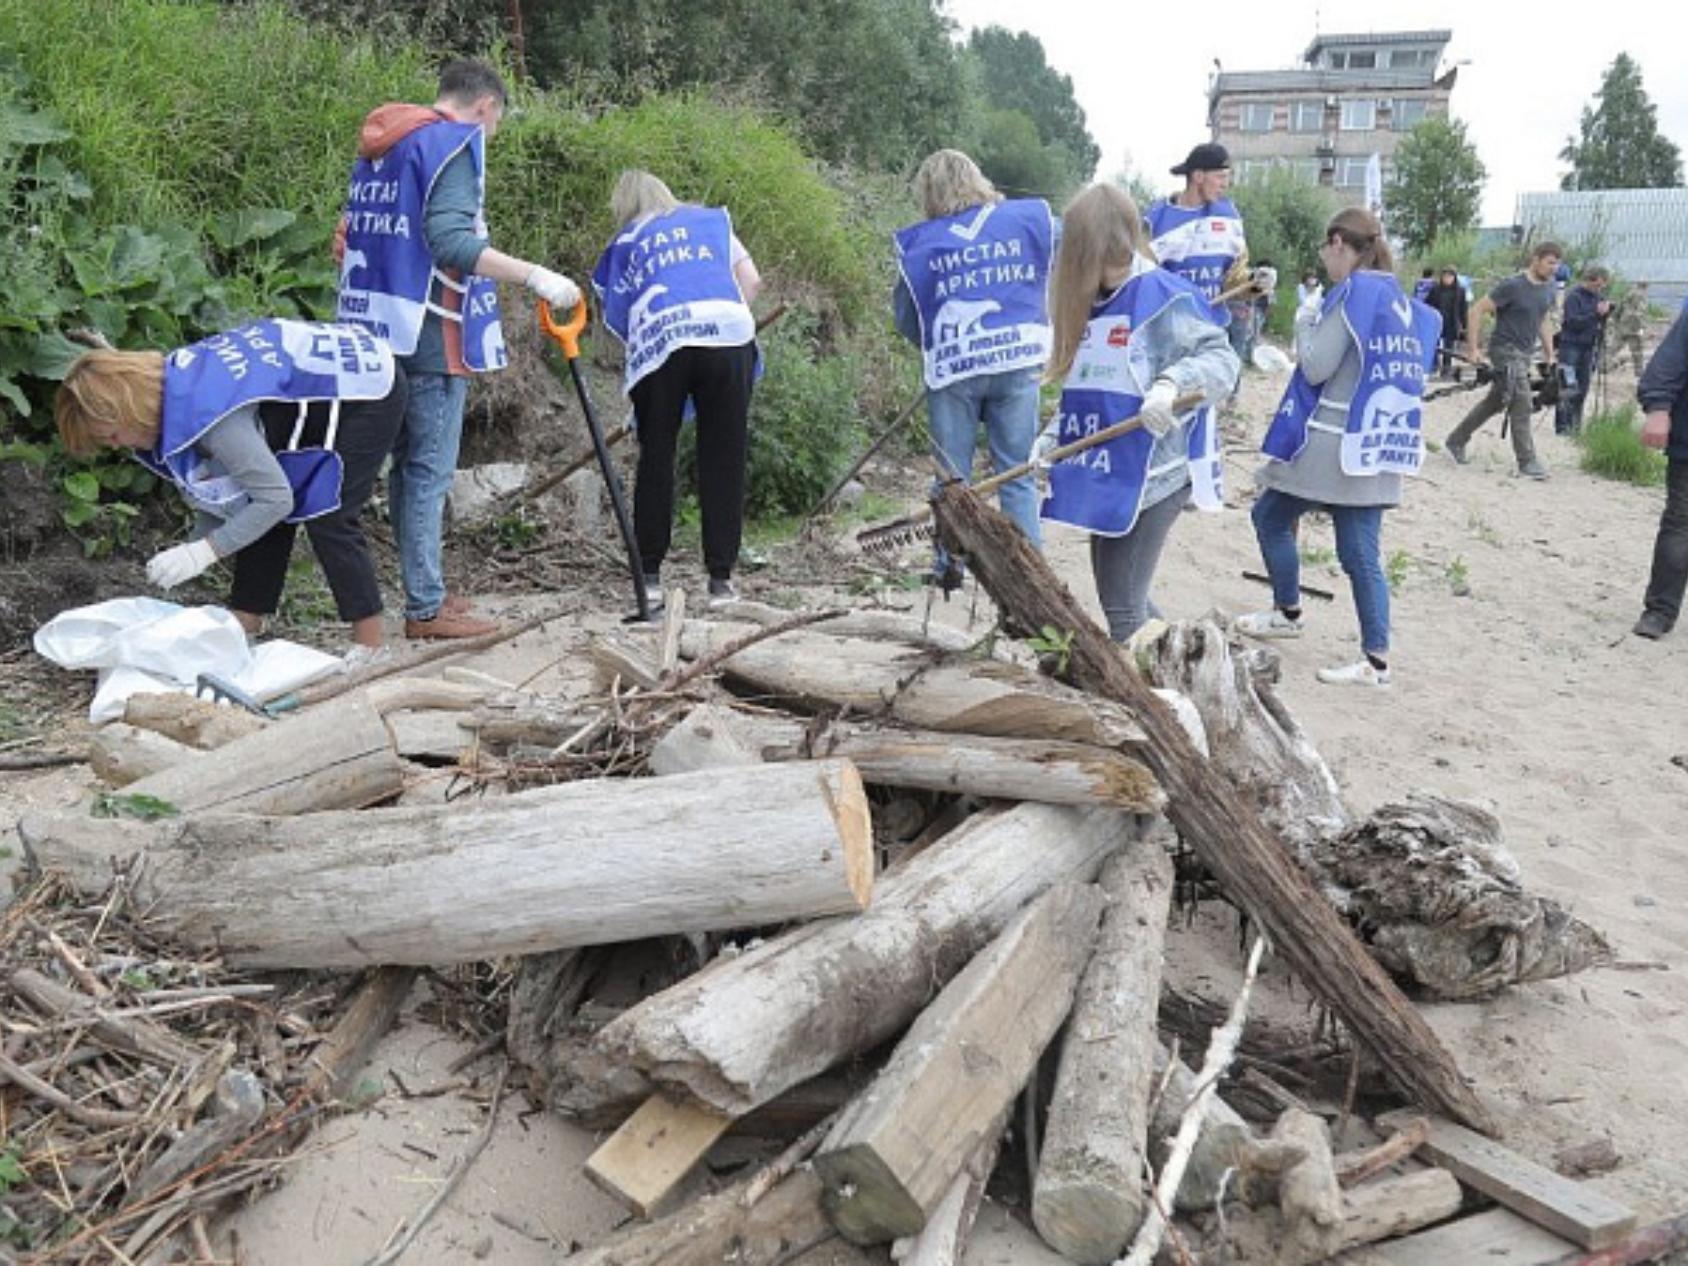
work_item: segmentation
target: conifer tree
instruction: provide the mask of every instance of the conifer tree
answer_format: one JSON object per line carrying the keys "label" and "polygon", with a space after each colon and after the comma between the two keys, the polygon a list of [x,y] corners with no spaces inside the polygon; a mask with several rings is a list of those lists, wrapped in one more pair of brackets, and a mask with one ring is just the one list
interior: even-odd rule
{"label": "conifer tree", "polygon": [[1581,111],[1580,139],[1570,138],[1558,156],[1572,168],[1561,179],[1562,190],[1585,190],[1674,187],[1683,184],[1683,170],[1678,146],[1658,132],[1657,111],[1642,85],[1640,67],[1627,53],[1620,53],[1605,73],[1593,103]]}

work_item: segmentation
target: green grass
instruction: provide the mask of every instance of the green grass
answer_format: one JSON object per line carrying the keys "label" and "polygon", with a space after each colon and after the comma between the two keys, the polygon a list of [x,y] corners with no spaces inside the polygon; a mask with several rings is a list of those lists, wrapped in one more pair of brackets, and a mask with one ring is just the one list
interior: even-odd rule
{"label": "green grass", "polygon": [[1668,467],[1664,453],[1646,447],[1640,439],[1638,414],[1633,405],[1627,404],[1616,410],[1594,415],[1586,421],[1578,439],[1581,450],[1580,468],[1587,473],[1644,487],[1658,487],[1664,484]]}

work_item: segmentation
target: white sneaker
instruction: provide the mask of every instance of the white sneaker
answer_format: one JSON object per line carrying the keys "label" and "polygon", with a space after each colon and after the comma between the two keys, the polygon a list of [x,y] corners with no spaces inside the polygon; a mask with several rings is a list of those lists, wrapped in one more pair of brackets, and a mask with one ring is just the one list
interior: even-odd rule
{"label": "white sneaker", "polygon": [[1291,619],[1280,610],[1274,608],[1269,611],[1248,613],[1238,617],[1235,622],[1235,628],[1242,634],[1259,639],[1285,639],[1298,638],[1303,635],[1303,621]]}
{"label": "white sneaker", "polygon": [[342,666],[340,671],[349,673],[367,667],[390,662],[393,657],[391,646],[386,644],[374,647],[359,643],[353,645],[341,659]]}
{"label": "white sneaker", "polygon": [[1326,684],[1375,688],[1390,688],[1391,682],[1389,669],[1378,669],[1368,660],[1363,659],[1354,663],[1317,670],[1317,679]]}

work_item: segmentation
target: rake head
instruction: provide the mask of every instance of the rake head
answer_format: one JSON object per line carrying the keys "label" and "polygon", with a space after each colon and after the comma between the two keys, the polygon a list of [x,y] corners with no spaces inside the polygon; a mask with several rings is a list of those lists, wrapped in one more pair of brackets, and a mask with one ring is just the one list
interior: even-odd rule
{"label": "rake head", "polygon": [[864,529],[857,534],[857,543],[864,553],[881,557],[893,555],[910,546],[934,540],[936,536],[936,526],[932,518],[932,511],[928,508],[889,523]]}

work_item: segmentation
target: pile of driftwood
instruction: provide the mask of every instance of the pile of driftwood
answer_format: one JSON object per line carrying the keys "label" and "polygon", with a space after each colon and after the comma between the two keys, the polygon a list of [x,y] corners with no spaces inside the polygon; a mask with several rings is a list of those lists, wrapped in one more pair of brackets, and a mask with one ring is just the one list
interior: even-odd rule
{"label": "pile of driftwood", "polygon": [[[660,633],[607,633],[590,644],[600,688],[585,697],[538,696],[469,671],[375,682],[277,723],[178,700],[141,703],[102,736],[98,766],[150,820],[38,813],[19,825],[33,865],[75,894],[84,919],[105,899],[145,913],[145,932],[193,962],[250,972],[370,968],[368,1019],[389,1021],[417,968],[492,959],[516,963],[504,1044],[535,1098],[611,1132],[587,1171],[644,1219],[577,1259],[587,1263],[783,1263],[836,1234],[919,1263],[956,1262],[1005,1138],[1027,1163],[1029,1219],[1052,1247],[1075,1262],[1144,1261],[1223,1247],[1230,1262],[1306,1262],[1446,1218],[1460,1207],[1460,1183],[1444,1169],[1386,1172],[1461,1126],[1490,1130],[1489,1114],[1401,988],[1452,999],[1590,965],[1607,953],[1599,934],[1521,888],[1492,819],[1471,807],[1423,796],[1355,821],[1317,752],[1270,692],[1268,663],[1239,651],[1209,622],[1168,628],[1127,655],[1106,640],[1001,517],[955,489],[939,503],[940,526],[976,569],[1011,629],[1055,629],[1057,681],[1009,647],[880,612],[785,613],[740,603],[721,619],[691,620],[675,594]],[[1201,1009],[1162,984],[1163,950],[1175,885],[1172,845],[1186,874],[1245,913],[1252,943],[1238,996]],[[1252,982],[1268,947],[1314,995],[1342,1042],[1253,1055],[1243,1032]],[[1372,1153],[1334,1154],[1327,1124],[1302,1098],[1350,1109],[1362,1087],[1436,1119],[1405,1118]],[[704,1157],[730,1132],[788,1144],[733,1184],[673,1209]],[[87,1098],[16,1078],[57,1137]],[[237,1155],[278,1121],[273,1104],[213,1145]],[[87,1034],[117,1005],[90,989],[77,1003]],[[1297,1058],[1306,1070],[1296,1095],[1265,1073]],[[223,1121],[220,1107],[181,1137]]]}

